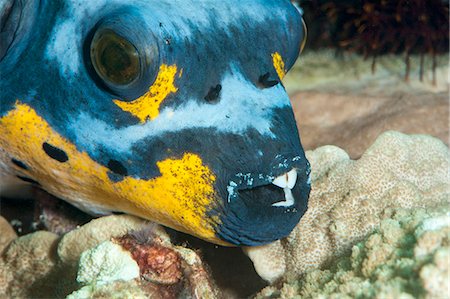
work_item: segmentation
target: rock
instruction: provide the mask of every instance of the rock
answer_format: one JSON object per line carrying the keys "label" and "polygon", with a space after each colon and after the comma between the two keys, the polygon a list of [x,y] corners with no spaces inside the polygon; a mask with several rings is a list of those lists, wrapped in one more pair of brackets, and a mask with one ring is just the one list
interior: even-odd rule
{"label": "rock", "polygon": [[12,227],[6,219],[0,216],[0,233],[1,231],[0,238],[0,255],[6,247],[10,244],[10,242],[17,238],[17,234],[16,233]]}
{"label": "rock", "polygon": [[[306,154],[312,166],[312,190],[307,211],[293,232],[279,243],[272,244],[261,254],[254,256],[250,255],[257,269],[262,269],[265,263],[286,263],[286,272],[276,278],[295,278],[309,271],[323,267],[351,249],[353,245],[362,240],[369,234],[379,227],[382,220],[387,218],[398,209],[415,209],[449,204],[450,192],[450,182],[448,178],[448,170],[450,166],[450,158],[449,149],[439,140],[429,136],[417,135],[408,136],[397,132],[386,132],[378,138],[358,161],[350,160],[343,150],[331,146],[323,147]],[[259,274],[270,281],[275,280],[270,269]]]}
{"label": "rock", "polygon": [[56,265],[56,247],[59,237],[55,234],[43,231],[40,231],[15,239],[2,254],[1,260],[3,264],[0,273],[0,281],[9,281],[7,288],[3,289],[9,298],[29,298],[46,297],[50,294],[45,290],[49,287],[47,284],[46,278]]}
{"label": "rock", "polygon": [[[258,294],[255,298],[291,298],[295,296],[303,298],[419,298],[449,298],[450,252],[450,208],[447,204],[436,208],[411,210],[399,209],[387,218],[382,221],[378,230],[368,236],[361,242],[352,247],[351,253],[347,254],[333,262],[323,270],[316,269],[305,274],[301,279],[291,280],[286,283],[279,289],[272,287],[266,289]],[[440,222],[431,231],[426,222]]]}
{"label": "rock", "polygon": [[148,222],[140,218],[128,215],[112,215],[95,219],[81,227],[66,234],[61,240],[58,246],[58,255],[62,262],[68,264],[75,265],[78,261],[82,252],[96,246],[105,241],[107,241],[114,237],[121,236],[129,232],[129,231],[142,229]]}
{"label": "rock", "polygon": [[291,96],[292,103],[305,150],[310,150],[322,146],[332,144],[346,150],[352,158],[359,158],[363,153],[375,140],[380,134],[388,130],[394,130],[409,134],[427,134],[439,138],[448,145],[449,128],[448,124],[449,112],[448,92],[434,93],[414,92],[400,92],[388,95],[352,92],[341,93],[318,91],[303,91]]}

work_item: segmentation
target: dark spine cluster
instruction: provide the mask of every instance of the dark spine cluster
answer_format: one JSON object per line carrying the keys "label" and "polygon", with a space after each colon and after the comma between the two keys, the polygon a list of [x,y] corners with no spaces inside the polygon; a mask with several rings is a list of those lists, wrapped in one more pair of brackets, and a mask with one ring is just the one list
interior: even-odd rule
{"label": "dark spine cluster", "polygon": [[362,54],[367,58],[372,57],[372,70],[375,71],[377,57],[386,54],[405,54],[405,79],[409,80],[410,60],[410,54],[420,54],[420,79],[423,79],[424,56],[431,56],[433,63],[433,81],[435,81],[436,55],[449,52],[449,2],[441,0],[373,0],[366,1],[350,0],[333,1],[319,0],[298,0],[299,4],[305,11],[305,16],[310,32],[309,37],[313,38],[308,42],[311,48],[330,47]]}

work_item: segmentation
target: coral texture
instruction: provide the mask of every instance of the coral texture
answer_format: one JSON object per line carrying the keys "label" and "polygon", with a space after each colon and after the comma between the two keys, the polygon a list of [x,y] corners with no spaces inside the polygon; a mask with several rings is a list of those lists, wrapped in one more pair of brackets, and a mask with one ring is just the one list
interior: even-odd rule
{"label": "coral texture", "polygon": [[123,235],[129,231],[142,228],[147,222],[139,218],[127,215],[113,215],[113,216],[98,218],[79,228],[70,232],[64,236],[58,246],[58,254],[62,261],[63,262],[69,264],[75,264],[79,259],[82,252],[114,237]]}
{"label": "coral texture", "polygon": [[[39,231],[34,233],[15,239],[4,251],[0,260],[0,297],[15,298],[42,298],[49,295],[43,290],[48,287],[46,279],[56,265],[56,245],[58,241],[58,236],[52,233],[43,231]],[[5,281],[8,285],[3,285]]]}
{"label": "coral texture", "polygon": [[256,269],[263,269],[262,265],[268,261],[286,264],[286,273],[274,278],[272,271],[258,272],[262,277],[272,281],[283,276],[288,279],[294,279],[310,270],[323,267],[338,257],[351,250],[352,246],[363,239],[378,227],[388,210],[397,208],[414,209],[449,204],[450,192],[450,183],[448,173],[450,162],[449,149],[439,140],[429,136],[419,135],[408,136],[397,132],[387,132],[381,135],[359,160],[351,160],[344,151],[333,146],[326,146],[311,152],[307,152],[307,156],[312,166],[312,189],[308,210],[294,231],[286,238],[274,245],[255,249],[261,252],[253,259]]}
{"label": "coral texture", "polygon": [[133,280],[134,281],[116,281],[112,283],[103,285],[89,285],[85,286],[66,297],[66,299],[75,299],[98,298],[118,299],[129,298],[141,299],[150,298],[161,298],[156,295],[150,294],[142,290],[137,281]]}
{"label": "coral texture", "polygon": [[0,233],[1,231],[0,238],[0,253],[6,248],[8,244],[16,238],[17,238],[17,235],[12,227],[6,219],[0,216]]}
{"label": "coral texture", "polygon": [[138,264],[133,259],[130,253],[122,248],[120,245],[115,244],[110,241],[106,241],[97,246],[82,253],[79,264],[77,279],[78,282],[84,284],[90,284],[94,283],[99,284],[106,284],[117,280],[121,280],[125,281],[134,279],[139,277],[140,273]]}
{"label": "coral texture", "polygon": [[305,298],[450,298],[449,288],[450,274],[450,208],[447,204],[439,208],[410,210],[406,209],[389,209],[385,215],[378,230],[353,247],[351,253],[339,259],[328,268],[324,270],[315,270],[308,272],[301,280],[291,280],[280,289],[269,287],[262,291],[256,298],[291,298],[297,296]]}
{"label": "coral texture", "polygon": [[193,251],[184,247],[174,246],[161,226],[149,223],[136,217],[125,215],[115,215],[97,219],[61,237],[52,233],[41,231],[15,239],[4,251],[0,259],[0,298],[65,298],[68,294],[70,298],[171,298],[200,296],[198,298],[217,298],[217,291],[199,256]]}

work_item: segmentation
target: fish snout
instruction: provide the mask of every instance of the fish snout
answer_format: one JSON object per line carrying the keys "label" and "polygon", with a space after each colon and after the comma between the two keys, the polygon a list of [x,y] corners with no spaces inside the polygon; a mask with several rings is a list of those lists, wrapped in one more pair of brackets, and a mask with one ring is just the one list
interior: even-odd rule
{"label": "fish snout", "polygon": [[276,157],[276,162],[266,173],[256,172],[238,172],[230,179],[226,187],[225,202],[220,213],[221,223],[218,229],[218,235],[224,240],[232,244],[250,246],[260,245],[272,242],[288,235],[296,225],[307,209],[307,205],[310,189],[310,167],[305,157],[302,155],[289,158],[283,157]]}

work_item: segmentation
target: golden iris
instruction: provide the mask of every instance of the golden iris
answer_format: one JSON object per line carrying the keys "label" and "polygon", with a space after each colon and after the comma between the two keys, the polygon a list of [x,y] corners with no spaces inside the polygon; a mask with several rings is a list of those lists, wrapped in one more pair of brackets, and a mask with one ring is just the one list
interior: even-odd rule
{"label": "golden iris", "polygon": [[115,86],[120,85],[126,85],[131,83],[139,77],[140,71],[140,63],[139,54],[136,48],[128,41],[111,30],[105,29],[96,33],[91,44],[91,61],[97,73],[107,84]]}

